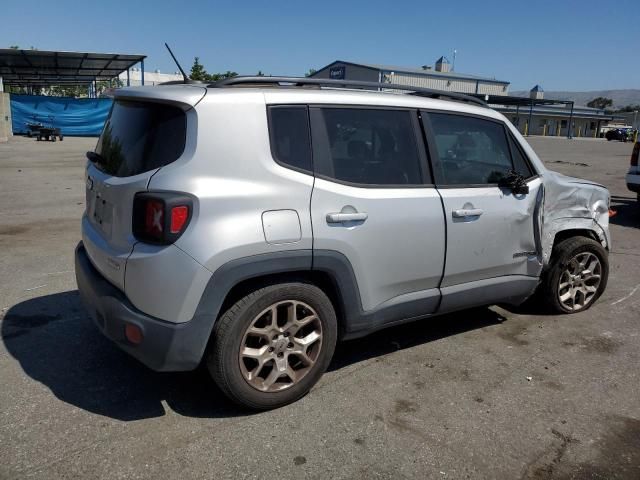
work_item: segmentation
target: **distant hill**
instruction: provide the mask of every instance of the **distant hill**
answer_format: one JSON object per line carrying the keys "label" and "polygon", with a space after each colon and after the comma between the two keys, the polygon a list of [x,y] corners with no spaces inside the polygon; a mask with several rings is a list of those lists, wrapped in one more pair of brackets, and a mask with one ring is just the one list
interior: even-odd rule
{"label": "distant hill", "polygon": [[[612,98],[614,108],[620,108],[629,105],[636,105],[640,104],[640,89],[625,89],[623,90],[605,90],[580,92],[558,91],[545,91],[545,98],[564,100],[573,100],[576,105],[585,106],[590,101],[598,97]],[[509,95],[520,96],[529,96],[529,91],[512,91]]]}

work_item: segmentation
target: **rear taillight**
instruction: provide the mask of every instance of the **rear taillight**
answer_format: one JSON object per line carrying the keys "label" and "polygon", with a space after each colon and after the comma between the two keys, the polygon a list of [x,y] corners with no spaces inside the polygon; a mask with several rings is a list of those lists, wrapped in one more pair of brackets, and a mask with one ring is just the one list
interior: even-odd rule
{"label": "rear taillight", "polygon": [[171,212],[170,233],[174,234],[182,232],[188,220],[189,214],[189,208],[186,206],[175,206],[171,208]]}
{"label": "rear taillight", "polygon": [[635,143],[632,153],[630,161],[630,165],[633,166],[637,167],[639,162],[640,150],[640,141],[639,141]]}
{"label": "rear taillight", "polygon": [[184,194],[169,192],[146,192],[136,194],[134,198],[133,219],[132,231],[135,237],[140,241],[153,244],[170,244],[175,242],[187,228],[193,211],[193,201],[191,197]]}

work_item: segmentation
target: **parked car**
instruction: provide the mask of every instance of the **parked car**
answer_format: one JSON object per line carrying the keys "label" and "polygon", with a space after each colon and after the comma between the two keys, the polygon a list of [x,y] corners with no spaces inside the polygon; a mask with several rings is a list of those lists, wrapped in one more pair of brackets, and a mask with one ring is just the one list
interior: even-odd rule
{"label": "parked car", "polygon": [[617,140],[625,142],[631,139],[631,129],[611,129],[605,133],[605,137],[608,141]]}
{"label": "parked car", "polygon": [[308,392],[328,367],[337,341],[354,338],[390,326],[468,308],[499,303],[518,305],[537,291],[549,308],[558,313],[578,313],[592,306],[604,290],[608,279],[609,222],[609,192],[601,185],[549,171],[506,117],[473,98],[446,92],[421,91],[405,94],[362,90],[386,85],[354,83],[360,90],[343,89],[344,80],[237,77],[209,85],[176,85],[118,89],[108,121],[86,167],[86,211],[82,219],[82,240],[75,252],[78,291],[102,332],[135,358],[157,371],[189,371],[203,362],[222,391],[236,402],[253,409],[269,409],[293,402]]}
{"label": "parked car", "polygon": [[637,198],[640,203],[640,169],[639,165],[640,147],[640,141],[635,143],[632,153],[630,161],[630,167],[628,172],[626,176],[626,180],[627,188],[631,191],[637,194]]}

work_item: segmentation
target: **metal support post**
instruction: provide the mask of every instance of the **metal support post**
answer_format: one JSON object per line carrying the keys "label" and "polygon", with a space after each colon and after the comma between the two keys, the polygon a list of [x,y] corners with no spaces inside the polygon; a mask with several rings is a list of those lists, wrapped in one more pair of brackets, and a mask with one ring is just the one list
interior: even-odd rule
{"label": "metal support post", "polygon": [[572,126],[573,118],[574,106],[574,102],[571,102],[571,109],[568,126],[567,137],[569,139],[573,138],[572,137]]}

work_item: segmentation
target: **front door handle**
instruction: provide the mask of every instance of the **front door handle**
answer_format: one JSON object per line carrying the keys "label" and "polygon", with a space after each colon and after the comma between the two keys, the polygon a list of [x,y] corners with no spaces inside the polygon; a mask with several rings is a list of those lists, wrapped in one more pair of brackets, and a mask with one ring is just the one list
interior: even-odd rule
{"label": "front door handle", "polygon": [[480,209],[456,209],[458,210],[453,210],[452,214],[454,218],[476,217],[482,215],[484,210]]}
{"label": "front door handle", "polygon": [[368,218],[368,214],[364,212],[347,213],[343,213],[330,213],[326,215],[326,221],[329,223],[340,223],[352,221],[363,221]]}

